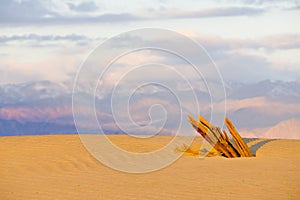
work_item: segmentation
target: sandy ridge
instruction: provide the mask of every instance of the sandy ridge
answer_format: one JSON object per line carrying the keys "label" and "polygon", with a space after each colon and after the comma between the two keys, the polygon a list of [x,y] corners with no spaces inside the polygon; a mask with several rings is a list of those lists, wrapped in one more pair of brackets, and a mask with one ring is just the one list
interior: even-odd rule
{"label": "sandy ridge", "polygon": [[[0,199],[202,199],[300,199],[299,185],[300,181],[300,140],[275,140],[267,143],[260,147],[255,158],[246,158],[229,159],[217,157],[200,159],[196,156],[184,156],[167,168],[155,172],[143,174],[129,174],[116,171],[104,166],[93,158],[82,145],[78,135],[56,135],[54,136],[0,137]],[[169,138],[165,137],[149,142],[138,142],[139,151],[148,151],[159,147],[169,141]],[[121,144],[129,150],[134,150],[134,144],[127,137],[109,136],[117,144]],[[252,146],[266,140],[251,141]]]}

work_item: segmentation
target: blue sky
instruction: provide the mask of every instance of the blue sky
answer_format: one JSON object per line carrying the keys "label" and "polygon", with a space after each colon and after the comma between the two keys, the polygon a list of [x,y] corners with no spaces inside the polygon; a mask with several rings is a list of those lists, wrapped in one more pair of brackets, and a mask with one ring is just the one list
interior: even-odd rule
{"label": "blue sky", "polygon": [[219,68],[225,81],[254,82],[266,79],[292,81],[300,79],[300,27],[297,22],[300,18],[300,1],[295,1],[231,0],[198,1],[194,0],[184,1],[171,0],[145,1],[93,1],[47,0],[43,1],[33,0],[20,0],[14,1],[2,0],[0,9],[0,83],[13,83],[37,80],[49,80],[57,82],[72,80],[80,65],[92,50],[107,39],[123,32],[141,28],[161,28],[173,30],[192,38],[206,48]]}

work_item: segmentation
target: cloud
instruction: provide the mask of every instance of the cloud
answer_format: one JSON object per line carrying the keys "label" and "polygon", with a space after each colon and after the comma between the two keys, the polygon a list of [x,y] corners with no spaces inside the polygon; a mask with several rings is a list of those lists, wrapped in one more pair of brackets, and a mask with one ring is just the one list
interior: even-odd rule
{"label": "cloud", "polygon": [[300,34],[284,34],[270,35],[253,39],[249,38],[245,39],[233,38],[223,38],[219,36],[215,35],[200,35],[194,34],[192,37],[196,39],[198,41],[205,46],[206,46],[211,49],[217,49],[221,50],[232,49],[241,49],[245,48],[250,49],[257,49],[262,48],[275,50],[276,49],[291,49],[300,48]]}
{"label": "cloud", "polygon": [[47,6],[45,5],[40,1],[20,1],[20,2],[8,0],[3,0],[5,1],[1,1],[0,12],[0,23],[23,23],[30,22],[35,23],[42,22],[45,18],[46,20],[46,16],[52,16],[56,14],[45,7]]}
{"label": "cloud", "polygon": [[[299,0],[291,0],[287,1],[277,0],[232,0],[229,2],[240,3],[246,5],[257,5],[259,6],[272,4],[273,5],[280,5],[285,4],[292,5],[296,4],[300,2]],[[228,0],[224,1],[225,0],[217,0],[217,2],[228,2]]]}
{"label": "cloud", "polygon": [[219,55],[219,59],[215,61],[220,70],[220,71],[222,75],[225,80],[238,81],[247,82],[260,81],[266,79],[272,79],[271,74],[271,68],[270,64],[264,57],[260,56],[256,56],[246,55],[236,53],[232,54],[224,53],[221,55]]}
{"label": "cloud", "polygon": [[[99,13],[96,15],[88,15],[88,13],[96,11],[98,9],[97,5],[93,2],[84,2],[77,5],[70,3],[61,7],[66,7],[69,9],[58,9],[56,5],[51,0],[45,1],[36,1],[30,0],[17,2],[16,1],[5,0],[1,2],[0,11],[0,24],[30,25],[35,24],[43,25],[50,24],[79,24],[83,22],[118,22],[138,20],[139,18],[134,16],[129,13]],[[77,11],[78,14],[70,12],[71,11]]]}
{"label": "cloud", "polygon": [[[193,38],[200,42],[207,50],[219,68],[224,79],[227,80],[247,82],[253,82],[267,79],[292,80],[296,77],[298,69],[294,67],[287,70],[288,59],[282,57],[281,63],[274,64],[270,52],[274,51],[300,48],[300,35],[292,34],[287,34],[285,35],[274,35],[253,39],[225,38],[212,35],[197,35]],[[150,62],[164,64],[175,67],[182,74],[186,77],[193,77],[194,71],[189,70],[189,66],[182,59],[164,52],[156,51],[142,51],[141,53],[135,52],[119,60],[122,64],[116,72],[118,74],[123,74],[127,69],[125,66],[131,67],[140,64],[144,64]],[[204,66],[206,60],[199,55],[204,52],[201,52],[188,46],[186,42],[182,42],[182,40],[177,39],[175,43],[173,38],[168,34],[168,38],[164,38],[161,34],[158,39],[152,43],[149,42],[140,37],[124,37],[117,39],[111,48],[122,48],[130,46],[137,43],[143,46],[154,46],[166,43],[169,49],[177,50],[177,53],[181,51],[186,52],[194,57],[200,59],[194,59],[199,66]],[[210,73],[205,71],[206,67],[200,67],[201,72],[208,78]],[[171,80],[175,76],[168,75]],[[143,79],[144,75],[140,75],[139,78]],[[279,66],[285,66],[283,68]]]}
{"label": "cloud", "polygon": [[[188,33],[191,37],[204,46],[220,69],[221,73],[225,80],[242,81],[250,82],[264,80],[264,79],[281,80],[294,80],[299,72],[299,66],[298,68],[299,59],[295,56],[300,49],[300,34],[287,34],[273,35],[257,38],[239,39],[241,38],[224,38],[214,35],[201,35]],[[288,52],[285,56],[284,52]]]}
{"label": "cloud", "polygon": [[257,15],[262,13],[266,11],[260,8],[246,7],[218,7],[216,8],[208,9],[196,11],[176,12],[171,13],[169,14],[169,18],[197,18],[216,17],[237,16],[246,16]]}
{"label": "cloud", "polygon": [[291,11],[296,10],[300,10],[300,2],[299,4],[291,7],[286,10],[293,10]]}
{"label": "cloud", "polygon": [[139,15],[140,19],[147,20],[168,19],[173,19],[204,18],[224,17],[245,16],[249,16],[258,15],[263,13],[267,11],[265,9],[245,6],[229,6],[225,7],[217,7],[205,9],[193,10],[168,9],[167,8],[153,9],[148,9],[146,13],[147,14]]}
{"label": "cloud", "polygon": [[73,3],[68,3],[69,8],[72,10],[74,10],[80,12],[92,12],[98,10],[98,6],[92,1],[88,1],[90,2],[83,2],[77,5]]}
{"label": "cloud", "polygon": [[2,83],[17,83],[31,81],[45,80],[49,80],[57,82],[62,82],[70,79],[70,75],[76,70],[79,62],[77,57],[72,56],[68,55],[49,55],[49,56],[40,60],[36,57],[34,61],[22,60],[4,60],[0,62],[0,79]]}
{"label": "cloud", "polygon": [[229,4],[237,6],[252,6],[252,7],[264,9],[270,11],[268,10],[287,11],[296,11],[300,9],[300,0],[291,0],[287,1],[277,0],[215,0],[216,3],[223,4]]}
{"label": "cloud", "polygon": [[283,34],[279,35],[275,35],[266,37],[261,40],[261,46],[264,46],[270,48],[285,49],[300,48],[300,34]]}
{"label": "cloud", "polygon": [[93,17],[87,16],[69,16],[51,15],[49,18],[47,15],[34,17],[30,18],[31,17],[25,18],[20,17],[12,18],[7,18],[4,20],[0,20],[0,24],[5,24],[24,25],[31,25],[36,24],[40,25],[53,24],[59,25],[68,24],[72,24],[93,23],[112,23],[117,22],[134,21],[141,20],[141,18],[128,13],[122,13],[118,14],[112,13],[107,13],[109,14],[104,14]]}
{"label": "cloud", "polygon": [[[213,35],[202,35],[194,34],[192,38],[205,47],[219,68],[224,79],[234,81],[251,82],[260,81],[266,79],[295,80],[300,70],[296,67],[285,68],[289,65],[288,57],[281,57],[280,62],[274,62],[274,55],[269,53],[269,51],[274,51],[300,48],[300,35],[294,34],[273,35],[254,39],[224,38]],[[65,44],[72,42],[80,43],[89,42],[93,42],[92,38],[82,35],[73,34],[67,35],[49,35],[28,34],[24,35],[0,36],[0,44],[9,44],[36,45],[48,47],[54,43],[60,44],[59,51],[56,48],[56,54],[52,56],[47,55],[43,60],[28,62],[27,56],[25,61],[21,61],[19,56],[17,62],[11,62],[13,55],[3,57],[0,68],[2,72],[2,81],[14,80],[25,81],[28,79],[40,80],[45,77],[48,80],[66,80],[70,75],[75,73],[76,66],[82,58],[82,54],[87,51],[87,46],[82,47],[71,45],[72,48],[66,48]],[[150,63],[154,63],[163,64],[174,67],[183,75],[190,78],[195,77],[194,71],[180,58],[163,51],[144,51],[138,52],[134,52],[119,59],[114,67],[115,71],[108,71],[107,76],[103,83],[110,83],[114,84],[123,74],[135,66]],[[139,45],[144,46],[154,46],[165,43],[169,48],[184,52],[198,59],[193,60],[201,67],[201,71],[208,79],[210,75],[215,77],[217,74],[211,74],[207,71],[199,51],[193,48],[189,48],[187,44],[178,39],[174,44],[172,37],[165,38],[165,36],[161,34],[153,44],[145,40],[145,38],[131,35],[127,35],[116,39],[109,48],[113,49],[117,49]],[[151,78],[162,80],[166,77],[171,80],[177,77],[174,73],[171,73],[173,68],[168,71],[164,71],[162,67],[159,74],[153,74],[147,73],[147,77],[142,73],[148,70],[132,72],[131,78],[141,72],[138,76],[142,80],[147,80]],[[73,60],[78,59],[69,63],[64,62],[61,60]],[[65,74],[65,68],[73,68],[68,71],[68,75]],[[51,69],[52,73],[46,71]],[[30,55],[24,52],[24,55]],[[43,52],[39,50],[39,54]],[[46,50],[45,53],[49,54]]]}
{"label": "cloud", "polygon": [[28,40],[35,41],[39,41],[37,42],[46,41],[60,41],[64,40],[69,41],[79,41],[88,40],[89,38],[83,35],[72,34],[66,35],[60,36],[62,35],[47,35],[29,34],[25,34],[27,35],[22,35],[4,36],[0,36],[0,45],[2,42],[2,44],[4,43],[16,41],[30,41]]}
{"label": "cloud", "polygon": [[93,23],[111,23],[131,21],[150,20],[160,20],[163,18],[167,19],[190,18],[226,17],[227,16],[248,16],[257,15],[266,11],[264,9],[244,6],[240,7],[220,7],[198,10],[184,10],[162,9],[154,10],[156,9],[148,9],[146,13],[142,13],[137,10],[134,12],[130,11],[112,12],[106,12],[99,10],[95,2],[91,1],[77,4],[72,3],[68,3],[60,5],[63,9],[58,7],[55,3],[49,0],[47,1],[34,1],[30,0],[24,1],[13,1],[5,0],[0,8],[0,24],[17,25],[28,25],[37,24],[41,25],[54,24],[70,24]]}

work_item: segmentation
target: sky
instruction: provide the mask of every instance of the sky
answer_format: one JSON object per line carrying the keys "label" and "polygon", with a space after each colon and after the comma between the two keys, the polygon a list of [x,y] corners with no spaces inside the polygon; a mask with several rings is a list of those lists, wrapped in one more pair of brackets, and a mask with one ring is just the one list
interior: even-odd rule
{"label": "sky", "polygon": [[[266,1],[262,0],[222,0],[202,1],[190,0],[186,1],[174,0],[156,0],[150,1],[132,0],[128,1],[56,0],[1,0],[0,5],[0,84],[45,80],[50,80],[56,82],[64,82],[73,80],[78,69],[91,52],[99,45],[108,39],[125,32],[142,28],[160,28],[178,32],[196,41],[205,48],[219,69],[225,81],[242,82],[255,82],[267,79],[274,80],[292,81],[300,79],[300,28],[298,24],[300,17],[300,1],[296,0],[285,1],[273,0]],[[153,59],[158,59],[154,54]]]}

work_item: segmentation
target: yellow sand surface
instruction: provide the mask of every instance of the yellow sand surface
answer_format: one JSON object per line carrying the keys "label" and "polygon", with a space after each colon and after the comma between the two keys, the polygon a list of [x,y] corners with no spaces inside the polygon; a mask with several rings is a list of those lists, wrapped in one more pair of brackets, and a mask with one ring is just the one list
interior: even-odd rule
{"label": "yellow sand surface", "polygon": [[[230,159],[219,157],[200,158],[196,156],[190,156],[184,155],[171,165],[163,169],[149,173],[133,174],[116,171],[105,166],[91,156],[82,144],[78,135],[53,135],[49,136],[26,136],[0,137],[0,199],[122,199],[233,199],[300,199],[300,140],[273,140],[263,145],[257,150],[255,158],[238,158]],[[127,151],[140,152],[149,152],[159,149],[168,143],[172,138],[168,135],[146,140],[122,135],[110,135],[110,139],[114,144]]]}

